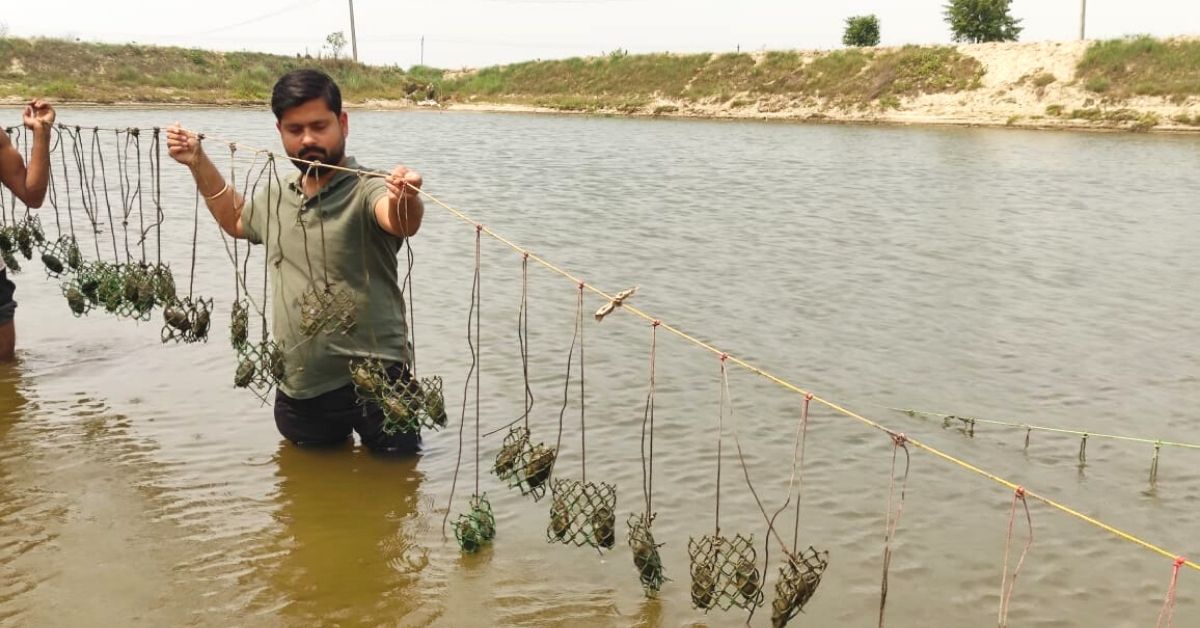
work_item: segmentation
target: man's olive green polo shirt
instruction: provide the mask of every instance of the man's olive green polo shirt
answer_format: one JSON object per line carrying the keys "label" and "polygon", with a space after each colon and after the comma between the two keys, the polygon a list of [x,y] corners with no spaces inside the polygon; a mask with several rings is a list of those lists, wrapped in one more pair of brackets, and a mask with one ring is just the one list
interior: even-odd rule
{"label": "man's olive green polo shirt", "polygon": [[[282,190],[276,180],[260,188],[242,214],[244,231],[249,241],[266,246],[272,298],[273,338],[285,355],[286,376],[279,388],[289,396],[301,399],[312,398],[350,383],[349,362],[358,357],[376,357],[385,361],[410,363],[411,349],[409,345],[404,303],[398,280],[397,256],[403,240],[384,231],[378,224],[372,207],[388,193],[382,179],[337,171],[316,197],[304,198],[298,172],[282,179]],[[301,333],[301,300],[306,291],[325,292],[327,284],[329,292],[347,291],[355,306],[355,327],[345,334],[328,324],[309,337]],[[362,169],[353,158],[346,157],[344,168]]]}

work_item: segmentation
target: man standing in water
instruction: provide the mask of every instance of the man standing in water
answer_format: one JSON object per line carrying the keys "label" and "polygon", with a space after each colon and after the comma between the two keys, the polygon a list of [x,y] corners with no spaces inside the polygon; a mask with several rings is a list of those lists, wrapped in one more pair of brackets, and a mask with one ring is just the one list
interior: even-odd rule
{"label": "man standing in water", "polygon": [[[49,144],[51,131],[56,113],[49,104],[41,100],[34,100],[25,107],[23,114],[23,124],[32,132],[33,138],[29,164],[27,168],[19,151],[13,146],[7,133],[0,132],[0,181],[19,199],[30,208],[40,208],[46,194],[49,176]],[[4,261],[0,257],[0,362],[8,362],[14,359],[15,343],[15,331],[14,316],[16,303],[13,299],[15,286],[8,278]]]}
{"label": "man standing in water", "polygon": [[[279,432],[296,445],[333,445],[346,443],[354,430],[371,451],[414,454],[419,449],[420,434],[400,431],[388,435],[384,430],[384,413],[375,403],[360,403],[351,380],[350,361],[371,357],[384,361],[391,379],[407,380],[411,356],[403,298],[398,281],[397,255],[403,239],[418,233],[425,209],[418,193],[423,178],[404,166],[396,166],[386,178],[362,176],[322,165],[359,170],[363,168],[344,152],[349,129],[338,86],[323,72],[304,68],[282,76],[273,87],[271,105],[285,152],[291,158],[316,162],[320,165],[293,162],[300,171],[284,178],[281,186],[272,180],[249,201],[231,187],[205,153],[197,136],[176,125],[167,129],[167,145],[172,158],[189,167],[199,191],[224,233],[261,245],[267,238],[272,293],[273,337],[284,354],[285,377],[277,388],[273,411]],[[347,293],[352,297],[357,324],[346,333],[305,330],[301,299],[316,286],[331,293]]]}

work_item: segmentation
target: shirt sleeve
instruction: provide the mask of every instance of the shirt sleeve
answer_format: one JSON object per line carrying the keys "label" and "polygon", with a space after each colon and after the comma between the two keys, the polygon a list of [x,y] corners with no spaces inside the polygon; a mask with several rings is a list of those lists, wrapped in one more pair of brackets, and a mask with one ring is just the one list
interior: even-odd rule
{"label": "shirt sleeve", "polygon": [[367,213],[368,219],[376,228],[378,234],[382,234],[390,238],[395,238],[391,234],[387,233],[379,223],[374,210],[379,201],[387,196],[388,191],[383,179],[379,177],[364,177],[361,181],[362,196],[365,200],[366,204],[363,210]]}

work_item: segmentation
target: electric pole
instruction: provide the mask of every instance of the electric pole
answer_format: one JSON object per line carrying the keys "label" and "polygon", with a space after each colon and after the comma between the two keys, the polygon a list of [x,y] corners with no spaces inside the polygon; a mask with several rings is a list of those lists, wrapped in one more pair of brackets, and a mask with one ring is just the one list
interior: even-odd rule
{"label": "electric pole", "polygon": [[424,65],[424,47],[425,40],[424,36],[421,36],[420,41],[420,65]]}
{"label": "electric pole", "polygon": [[1081,0],[1081,5],[1079,39],[1083,41],[1086,37],[1086,10],[1087,0]]}
{"label": "electric pole", "polygon": [[350,23],[351,29],[352,51],[354,61],[358,62],[356,31],[354,13],[353,0],[349,0]]}

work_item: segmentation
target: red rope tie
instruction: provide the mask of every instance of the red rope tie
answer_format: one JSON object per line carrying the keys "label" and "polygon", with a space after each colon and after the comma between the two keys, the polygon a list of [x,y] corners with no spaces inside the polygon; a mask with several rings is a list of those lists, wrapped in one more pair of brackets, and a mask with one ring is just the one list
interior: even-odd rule
{"label": "red rope tie", "polygon": [[579,280],[578,284],[578,288],[581,292],[582,291],[584,290],[586,286],[585,282]]}
{"label": "red rope tie", "polygon": [[896,447],[901,447],[905,446],[908,441],[907,436],[903,433],[890,433],[893,442]]}
{"label": "red rope tie", "polygon": [[[1173,618],[1178,580],[1179,573],[1182,567],[1187,561],[1186,557],[1180,556],[1174,559],[1172,577],[1164,603],[1156,622],[1156,628],[1160,628],[1165,625],[1168,628],[1173,628]],[[1162,622],[1166,620],[1165,624]]]}
{"label": "red rope tie", "polygon": [[813,400],[814,396],[812,393],[806,393],[804,397],[805,401],[809,402]]}
{"label": "red rope tie", "polygon": [[522,250],[522,254],[523,260],[528,260],[530,256],[530,252]]}
{"label": "red rope tie", "polygon": [[652,322],[652,327],[658,327],[662,324],[661,320],[655,319]]}
{"label": "red rope tie", "polygon": [[476,223],[475,226],[477,233],[483,232],[482,231],[484,226],[480,223]]}
{"label": "red rope tie", "polygon": [[729,353],[721,353],[719,357],[719,360],[723,363],[727,361],[729,357]]}
{"label": "red rope tie", "polygon": [[[1028,506],[1025,489],[1021,486],[1017,486],[1014,491],[1007,534],[1001,585],[1001,599],[998,614],[998,628],[1005,628],[1007,624],[1007,619],[1011,600],[1018,576],[1026,556],[1033,542],[1033,530],[1031,517]],[[1009,581],[1008,565],[1018,500],[1023,504],[1028,524],[1029,535]]]}

